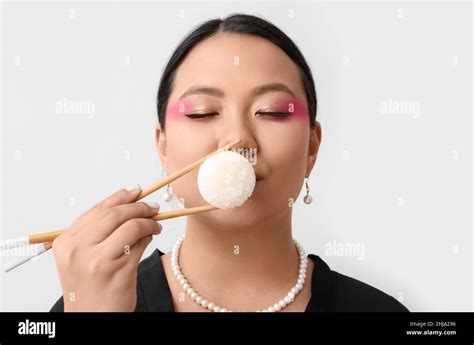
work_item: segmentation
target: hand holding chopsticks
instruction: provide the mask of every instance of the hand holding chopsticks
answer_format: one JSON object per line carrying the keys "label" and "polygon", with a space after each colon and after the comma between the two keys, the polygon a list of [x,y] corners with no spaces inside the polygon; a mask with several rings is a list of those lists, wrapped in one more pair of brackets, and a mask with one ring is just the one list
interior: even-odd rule
{"label": "hand holding chopsticks", "polygon": [[[42,244],[39,249],[37,255],[31,255],[5,267],[5,270],[8,271],[16,267],[38,255],[50,249],[53,241],[67,230],[59,230],[50,232],[35,234],[14,239],[5,241],[0,244],[0,250],[35,244]],[[196,167],[202,164],[208,158],[218,153],[225,151],[240,142],[240,138],[213,152],[194,162],[174,173],[146,188],[141,191],[136,200],[137,201],[147,196],[173,181],[184,175]],[[209,211],[217,209],[218,208],[211,205],[204,205],[187,209],[183,209],[164,213],[159,213],[152,217],[155,221],[162,220]]]}

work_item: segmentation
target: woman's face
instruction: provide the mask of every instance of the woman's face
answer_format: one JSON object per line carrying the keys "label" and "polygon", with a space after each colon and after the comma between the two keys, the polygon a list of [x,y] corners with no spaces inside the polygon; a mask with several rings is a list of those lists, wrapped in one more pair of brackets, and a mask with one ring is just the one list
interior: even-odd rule
{"label": "woman's face", "polygon": [[[253,165],[258,179],[252,198],[252,202],[237,208],[192,215],[221,229],[245,227],[259,224],[270,217],[281,216],[291,211],[292,200],[296,200],[301,190],[305,176],[309,176],[315,162],[321,138],[320,124],[310,130],[306,98],[297,66],[281,49],[265,39],[249,35],[221,33],[200,43],[192,49],[177,70],[167,108],[165,133],[158,126],[156,134],[161,163],[168,175],[236,139],[242,139],[236,148],[251,148],[253,155],[247,156]],[[208,204],[200,195],[197,185],[197,168],[172,183],[172,190],[187,208]]]}

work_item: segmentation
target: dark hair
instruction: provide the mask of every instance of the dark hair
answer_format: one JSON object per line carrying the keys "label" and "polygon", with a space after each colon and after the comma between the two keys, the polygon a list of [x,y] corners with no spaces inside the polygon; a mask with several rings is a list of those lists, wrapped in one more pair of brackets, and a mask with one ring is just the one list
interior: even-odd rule
{"label": "dark hair", "polygon": [[317,102],[315,87],[311,71],[303,55],[295,44],[284,32],[268,21],[252,15],[238,14],[234,14],[222,19],[213,19],[205,22],[197,27],[184,38],[173,52],[165,68],[161,78],[157,96],[157,104],[158,120],[163,130],[165,129],[165,120],[166,110],[176,71],[191,49],[205,39],[222,32],[249,34],[267,39],[282,49],[298,67],[306,95],[310,124],[313,128],[316,122]]}

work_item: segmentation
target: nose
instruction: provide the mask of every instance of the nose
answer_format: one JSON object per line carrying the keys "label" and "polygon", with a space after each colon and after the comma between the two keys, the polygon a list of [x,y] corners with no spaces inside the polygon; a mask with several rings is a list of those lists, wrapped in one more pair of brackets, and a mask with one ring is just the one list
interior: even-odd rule
{"label": "nose", "polygon": [[222,136],[220,136],[219,148],[230,142],[237,139],[241,139],[239,143],[233,146],[231,150],[243,155],[253,164],[256,164],[256,156],[258,148],[258,143],[256,138],[254,129],[250,120],[241,110],[238,110],[233,113],[228,115],[222,129]]}

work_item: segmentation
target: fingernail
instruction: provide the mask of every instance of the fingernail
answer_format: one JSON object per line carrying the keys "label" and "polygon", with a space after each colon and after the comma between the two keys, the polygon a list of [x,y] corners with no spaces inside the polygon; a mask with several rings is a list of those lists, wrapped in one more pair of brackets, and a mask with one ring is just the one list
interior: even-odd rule
{"label": "fingernail", "polygon": [[146,201],[144,202],[152,208],[158,210],[160,206],[158,203],[150,201]]}
{"label": "fingernail", "polygon": [[139,184],[136,184],[134,185],[129,186],[125,189],[128,191],[132,191],[141,190],[141,186]]}
{"label": "fingernail", "polygon": [[158,226],[159,224],[160,230],[161,232],[162,229],[163,228],[161,223],[157,222]]}

